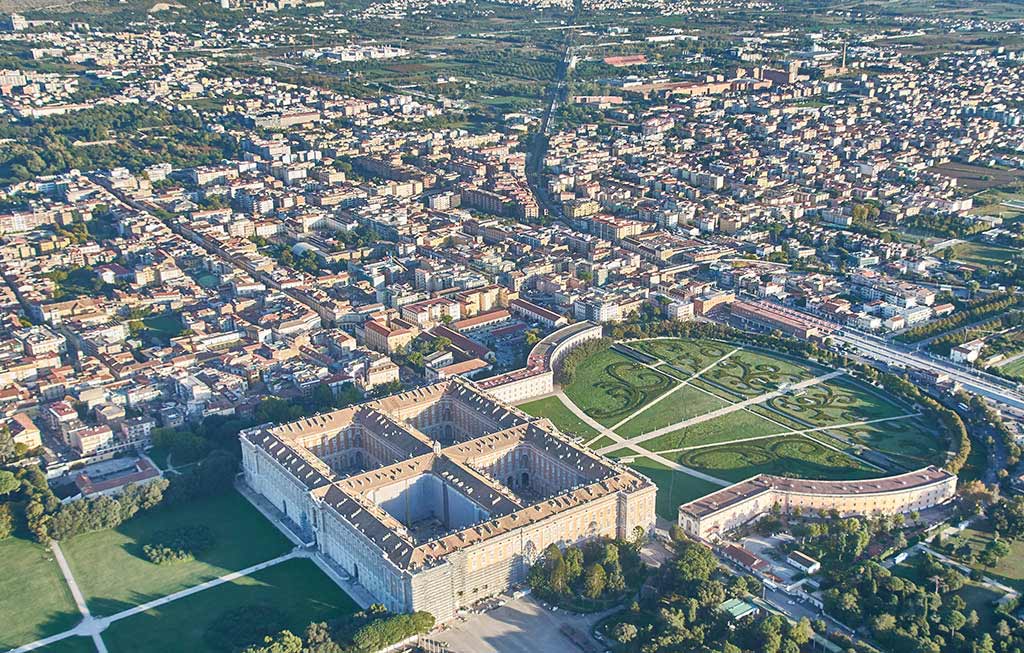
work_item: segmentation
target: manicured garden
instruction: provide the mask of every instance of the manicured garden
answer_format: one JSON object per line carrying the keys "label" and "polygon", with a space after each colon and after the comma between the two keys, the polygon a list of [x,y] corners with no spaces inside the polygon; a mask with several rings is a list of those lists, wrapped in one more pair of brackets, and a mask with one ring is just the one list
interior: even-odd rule
{"label": "manicured garden", "polygon": [[[178,507],[158,508],[140,515],[116,528],[84,534],[62,543],[62,549],[94,615],[111,615],[133,606],[188,588],[229,572],[236,571],[286,553],[292,546],[270,523],[237,492],[231,491]],[[162,532],[203,525],[210,532],[210,545],[192,560],[158,565],[148,561],[143,548]]]}
{"label": "manicured garden", "polygon": [[627,343],[629,347],[655,357],[684,372],[688,375],[694,374],[710,365],[737,348],[726,343],[707,340],[655,339],[644,341],[636,341]]}
{"label": "manicured garden", "polygon": [[909,468],[915,468],[930,464],[942,464],[944,457],[944,445],[935,434],[917,418],[907,418],[826,431],[822,433],[831,435],[838,441],[857,449],[861,447],[874,450],[894,461]]}
{"label": "manicured garden", "polygon": [[756,351],[743,350],[722,361],[700,377],[710,383],[721,386],[746,398],[753,397],[777,390],[782,386],[807,380],[824,371],[806,365],[802,365],[783,358]]}
{"label": "manicured garden", "polygon": [[852,381],[840,378],[805,388],[793,394],[785,394],[768,400],[767,406],[811,427],[818,427],[889,418],[909,414],[907,409]]}
{"label": "manicured garden", "polygon": [[0,542],[0,558],[8,571],[0,575],[0,650],[7,650],[73,628],[81,621],[81,616],[76,607],[70,592],[50,549],[20,537],[11,537]]}
{"label": "manicured garden", "polygon": [[572,436],[576,436],[591,439],[599,434],[594,428],[578,417],[556,396],[551,396],[542,399],[519,405],[518,408],[533,416],[547,418],[562,432]]}
{"label": "manicured garden", "polygon": [[876,477],[884,474],[840,452],[828,448],[803,436],[793,435],[748,442],[728,444],[666,455],[680,464],[728,481],[737,482],[760,473],[826,480],[846,480]]}
{"label": "manicured garden", "polygon": [[712,420],[706,421],[642,442],[641,446],[651,451],[657,452],[674,449],[741,440],[782,433],[786,428],[747,410],[736,410]]}
{"label": "manicured garden", "polygon": [[279,564],[252,575],[229,582],[113,623],[102,635],[110,653],[131,653],[138,650],[153,653],[225,653],[218,643],[225,637],[222,632],[233,614],[256,613],[269,615],[262,626],[267,632],[251,632],[252,644],[264,636],[285,628],[300,634],[310,622],[335,619],[358,611],[358,605],[308,559],[294,559]]}
{"label": "manicured garden", "polygon": [[729,403],[716,396],[689,386],[684,386],[673,390],[671,394],[656,404],[645,409],[636,416],[616,429],[617,433],[625,437],[634,437],[725,407]]}
{"label": "manicured garden", "polygon": [[569,399],[598,422],[606,426],[613,425],[677,384],[672,378],[642,365],[612,350],[604,350],[587,359],[577,367],[572,383],[564,389]]}

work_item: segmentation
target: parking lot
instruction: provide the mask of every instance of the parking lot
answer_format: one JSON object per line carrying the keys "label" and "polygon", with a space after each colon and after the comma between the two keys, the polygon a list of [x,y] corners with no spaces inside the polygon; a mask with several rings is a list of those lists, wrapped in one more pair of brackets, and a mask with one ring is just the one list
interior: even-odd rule
{"label": "parking lot", "polygon": [[[529,595],[519,599],[511,600],[503,606],[481,614],[470,614],[466,618],[453,621],[446,630],[431,635],[431,639],[448,645],[451,653],[575,653],[580,650],[559,631],[565,623],[588,635],[591,628],[603,615],[573,615],[545,608]],[[603,650],[594,639],[595,650]]]}

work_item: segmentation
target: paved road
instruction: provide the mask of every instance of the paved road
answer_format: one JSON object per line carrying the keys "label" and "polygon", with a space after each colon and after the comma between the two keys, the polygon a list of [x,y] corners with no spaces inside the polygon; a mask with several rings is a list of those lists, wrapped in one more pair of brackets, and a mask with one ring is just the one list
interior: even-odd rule
{"label": "paved road", "polygon": [[929,370],[946,374],[959,383],[967,390],[998,402],[1005,403],[1024,410],[1024,395],[1017,389],[1015,384],[980,371],[958,365],[950,361],[915,351],[903,345],[887,341],[881,338],[845,328],[835,332],[833,337],[839,342],[845,344],[864,357],[890,365],[896,363],[907,368]]}

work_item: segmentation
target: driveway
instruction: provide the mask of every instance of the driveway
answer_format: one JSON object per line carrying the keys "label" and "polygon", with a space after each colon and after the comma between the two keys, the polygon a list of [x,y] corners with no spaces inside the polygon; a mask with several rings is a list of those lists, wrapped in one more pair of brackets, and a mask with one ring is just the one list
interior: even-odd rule
{"label": "driveway", "polygon": [[450,623],[448,629],[431,635],[430,639],[447,644],[452,653],[566,653],[578,650],[574,644],[558,631],[562,624],[568,624],[589,635],[591,627],[606,613],[595,615],[570,615],[561,610],[554,612],[541,606],[539,602],[528,595],[486,613],[469,615],[463,620],[459,619]]}

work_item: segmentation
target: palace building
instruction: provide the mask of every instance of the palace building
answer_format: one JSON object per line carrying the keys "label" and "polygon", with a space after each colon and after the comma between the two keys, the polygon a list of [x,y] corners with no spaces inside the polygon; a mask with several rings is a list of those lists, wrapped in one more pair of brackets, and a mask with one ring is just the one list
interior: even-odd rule
{"label": "palace building", "polygon": [[597,537],[630,537],[637,528],[648,530],[654,527],[656,487],[649,479],[580,445],[558,432],[547,419],[531,417],[485,393],[472,383],[456,377],[433,385],[283,425],[265,425],[242,432],[243,472],[247,486],[271,503],[292,528],[314,544],[325,559],[392,611],[427,610],[441,622],[454,618],[457,610],[523,581],[530,566],[551,543],[562,546]]}
{"label": "palace building", "polygon": [[933,465],[919,470],[889,477],[850,481],[807,480],[761,474],[678,507],[678,525],[690,536],[698,539],[713,540],[742,525],[765,515],[776,505],[785,514],[799,508],[804,513],[838,512],[841,516],[858,515],[898,514],[920,511],[945,503],[955,496],[957,476]]}

